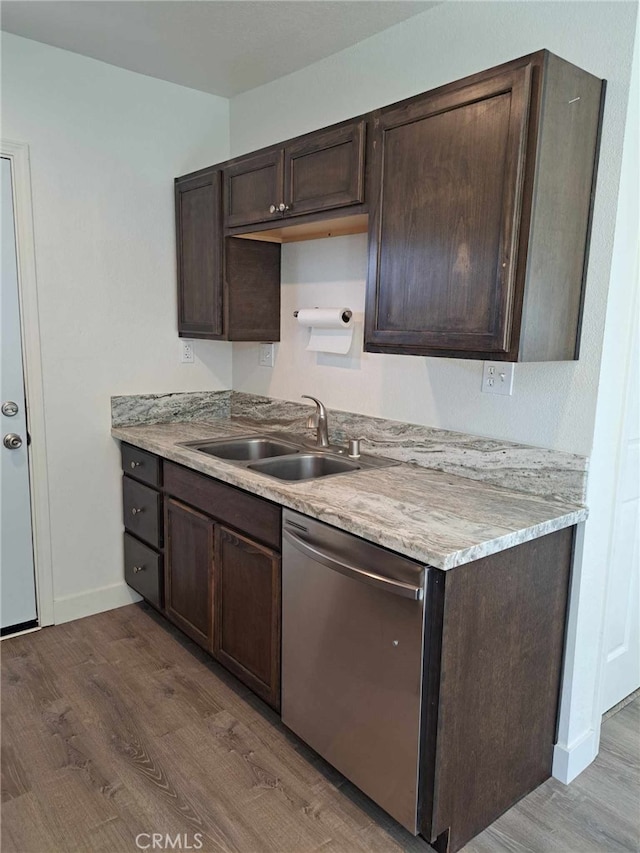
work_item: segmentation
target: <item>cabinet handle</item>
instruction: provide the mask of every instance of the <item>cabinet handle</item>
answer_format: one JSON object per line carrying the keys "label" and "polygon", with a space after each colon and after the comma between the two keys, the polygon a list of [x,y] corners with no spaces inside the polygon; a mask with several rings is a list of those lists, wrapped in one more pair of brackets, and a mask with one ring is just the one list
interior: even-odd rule
{"label": "cabinet handle", "polygon": [[133,507],[131,511],[132,515],[134,516],[142,512],[144,508],[137,508]]}
{"label": "cabinet handle", "polygon": [[134,469],[140,466],[142,462],[138,461],[131,461],[130,465],[131,469]]}
{"label": "cabinet handle", "polygon": [[275,204],[271,204],[269,208],[269,212],[272,214],[276,212],[278,209]]}
{"label": "cabinet handle", "polygon": [[283,203],[280,203],[277,208],[280,213],[284,212],[289,209],[289,207]]}
{"label": "cabinet handle", "polygon": [[134,573],[138,573],[144,570],[145,568],[144,564],[143,566],[133,566],[133,571]]}

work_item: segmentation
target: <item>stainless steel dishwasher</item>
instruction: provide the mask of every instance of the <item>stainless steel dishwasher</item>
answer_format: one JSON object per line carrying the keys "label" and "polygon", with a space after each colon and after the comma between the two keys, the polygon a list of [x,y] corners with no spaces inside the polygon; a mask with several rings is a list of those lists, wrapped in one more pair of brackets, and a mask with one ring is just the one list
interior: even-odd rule
{"label": "stainless steel dishwasher", "polygon": [[427,571],[424,566],[303,515],[287,510],[283,513],[282,720],[293,731],[412,833],[417,834],[417,815],[421,702]]}

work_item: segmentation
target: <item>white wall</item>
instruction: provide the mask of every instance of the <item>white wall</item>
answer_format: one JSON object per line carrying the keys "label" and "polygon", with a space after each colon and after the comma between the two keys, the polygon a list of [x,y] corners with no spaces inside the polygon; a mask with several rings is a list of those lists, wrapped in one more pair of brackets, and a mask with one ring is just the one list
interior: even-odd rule
{"label": "white wall", "polygon": [[[597,751],[600,718],[598,671],[601,654],[604,591],[613,507],[613,461],[619,428],[621,386],[615,366],[627,358],[635,281],[628,259],[637,253],[637,178],[629,165],[623,176],[620,216],[616,224],[621,165],[637,7],[636,3],[564,2],[447,2],[314,65],[231,100],[231,147],[234,155],[302,133],[440,85],[543,47],[608,81],[586,296],[580,360],[576,363],[516,365],[514,397],[508,399],[480,394],[481,364],[475,362],[363,354],[346,360],[310,356],[303,351],[304,334],[293,326],[290,312],[295,308],[349,302],[361,310],[366,269],[365,242],[360,236],[283,246],[283,338],[274,371],[257,367],[257,351],[253,345],[234,345],[234,389],[295,399],[304,389],[332,406],[592,455],[589,495],[592,515],[579,537],[573,580],[559,735],[553,773],[567,782],[591,762]],[[601,363],[610,279],[612,292],[603,373]],[[598,403],[599,386],[610,391]],[[629,118],[637,120],[637,104]],[[631,158],[637,164],[637,149]]]}
{"label": "white wall", "polygon": [[[339,408],[347,399],[352,410],[586,454],[590,453],[625,114],[628,93],[635,3],[446,2],[312,66],[234,98],[231,102],[231,148],[236,155],[389,103],[544,47],[609,81],[587,291],[580,362],[516,365],[514,397],[506,398],[481,394],[481,362],[363,354],[347,369],[317,365],[302,356],[298,340],[282,339],[280,363],[272,373],[258,368],[255,347],[234,344],[234,389],[297,398],[301,387]],[[283,281],[293,288],[302,286],[307,305],[326,304],[326,284],[341,275],[353,282],[352,297],[362,303],[365,273],[365,242],[353,236],[349,248],[337,247],[337,240],[283,246]],[[348,262],[341,268],[335,263],[334,252]],[[285,286],[283,307],[289,308]]]}
{"label": "white wall", "polygon": [[118,450],[110,435],[110,394],[218,389],[231,387],[231,345],[223,343],[197,342],[195,365],[179,364],[176,311],[173,177],[228,157],[228,101],[4,33],[2,37],[2,138],[25,142],[30,146],[51,513],[53,580],[56,622],[120,604],[130,598],[122,580],[120,493]]}

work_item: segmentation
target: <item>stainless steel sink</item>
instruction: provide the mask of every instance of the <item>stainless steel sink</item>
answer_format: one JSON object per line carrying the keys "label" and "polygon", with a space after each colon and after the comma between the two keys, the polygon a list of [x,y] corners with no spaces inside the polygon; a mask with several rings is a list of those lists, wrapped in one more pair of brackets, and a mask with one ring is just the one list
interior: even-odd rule
{"label": "stainless steel sink", "polygon": [[296,445],[266,437],[257,436],[237,439],[225,439],[216,441],[188,443],[196,450],[223,459],[238,461],[252,461],[292,454],[296,454],[300,451]]}
{"label": "stainless steel sink", "polygon": [[361,466],[357,462],[321,453],[300,453],[297,455],[265,460],[248,465],[249,469],[281,480],[296,481],[314,479],[340,473],[345,473],[359,470]]}
{"label": "stainless steel sink", "polygon": [[300,482],[324,477],[399,464],[394,460],[362,453],[357,459],[346,457],[346,448],[333,445],[321,449],[274,434],[230,437],[224,439],[191,441],[180,443],[183,447],[215,457],[232,465],[285,481]]}

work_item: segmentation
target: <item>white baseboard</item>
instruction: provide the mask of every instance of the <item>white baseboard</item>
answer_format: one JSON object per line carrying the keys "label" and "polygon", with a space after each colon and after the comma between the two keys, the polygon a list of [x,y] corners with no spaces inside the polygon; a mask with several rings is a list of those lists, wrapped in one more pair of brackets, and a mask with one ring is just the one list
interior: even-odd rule
{"label": "white baseboard", "polygon": [[109,586],[91,590],[75,595],[54,599],[54,624],[59,624],[130,604],[142,599],[123,581]]}
{"label": "white baseboard", "polygon": [[569,747],[557,743],[554,748],[552,771],[552,776],[567,785],[591,764],[597,755],[597,742],[596,733],[592,728]]}

